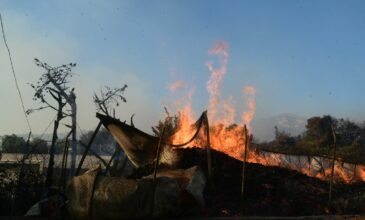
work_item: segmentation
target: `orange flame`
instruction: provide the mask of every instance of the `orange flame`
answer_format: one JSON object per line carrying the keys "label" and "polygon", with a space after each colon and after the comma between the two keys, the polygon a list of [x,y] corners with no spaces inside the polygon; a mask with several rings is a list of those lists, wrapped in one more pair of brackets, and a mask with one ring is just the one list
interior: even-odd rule
{"label": "orange flame", "polygon": [[206,87],[209,95],[208,108],[208,114],[212,124],[216,123],[217,121],[218,108],[220,101],[221,86],[224,76],[226,72],[228,60],[228,44],[225,42],[217,42],[209,51],[209,55],[218,55],[220,60],[221,65],[220,68],[214,68],[212,62],[210,61],[206,63],[211,75]]}
{"label": "orange flame", "polygon": [[235,108],[233,104],[233,97],[230,97],[226,102],[225,100],[223,104],[223,108],[224,114],[222,120],[221,118],[219,123],[221,123],[225,125],[229,125],[234,123],[235,117],[235,112],[236,112]]}
{"label": "orange flame", "polygon": [[365,182],[365,167],[359,167],[357,171],[358,171],[358,174],[360,179]]}
{"label": "orange flame", "polygon": [[[209,95],[208,108],[208,115],[210,126],[210,139],[211,147],[216,150],[224,153],[236,159],[243,160],[245,137],[243,126],[234,124],[236,110],[233,104],[233,96],[221,103],[221,88],[224,77],[226,73],[228,60],[228,44],[224,42],[217,42],[209,51],[209,55],[216,55],[219,57],[221,66],[215,69],[212,62],[208,62],[207,65],[210,75],[206,88]],[[331,161],[325,158],[301,156],[291,156],[282,154],[254,151],[249,151],[247,155],[247,161],[251,163],[257,163],[269,166],[278,166],[296,170],[304,174],[322,179],[328,179],[331,173]],[[192,97],[195,89],[189,89],[186,96],[175,102],[176,110],[179,116],[178,131],[172,138],[172,143],[179,144],[187,142],[193,135],[197,131],[192,126],[196,120],[192,108]],[[336,162],[334,168],[334,174],[335,178],[347,182],[358,180],[365,181],[365,166],[346,165],[352,167],[349,169],[342,163]],[[252,133],[251,123],[255,115],[256,108],[255,99],[256,89],[252,86],[246,86],[243,90],[244,97],[248,104],[248,110],[242,113],[242,122],[247,126],[249,133]],[[168,85],[169,91],[174,92],[185,87],[185,83],[180,80]],[[205,147],[205,143],[200,139],[190,143],[188,147]]]}
{"label": "orange flame", "polygon": [[[186,94],[181,98],[177,100],[173,103],[173,107],[170,109],[173,109],[178,113],[179,119],[177,126],[178,126],[178,131],[174,136],[171,141],[176,144],[180,143],[184,143],[188,140],[190,139],[190,135],[194,132],[191,125],[194,124],[195,120],[194,113],[192,109],[192,99],[194,92],[194,88],[188,88],[187,94]],[[181,80],[178,80],[168,85],[169,90],[172,92],[176,92],[176,91],[185,87],[185,82]]]}
{"label": "orange flame", "polygon": [[252,86],[246,86],[243,90],[244,93],[246,97],[247,97],[249,110],[247,112],[243,112],[242,117],[243,123],[246,124],[248,130],[251,134],[251,127],[250,125],[253,118],[256,110],[256,104],[255,106],[254,96],[256,92],[256,89]]}
{"label": "orange flame", "polygon": [[[230,99],[221,101],[221,86],[227,69],[228,57],[228,44],[225,42],[218,42],[208,51],[209,55],[217,55],[220,61],[220,67],[218,68],[213,67],[213,62],[207,62],[207,66],[210,73],[210,77],[207,83],[206,89],[209,95],[208,106],[208,116],[210,125],[210,142],[212,148],[225,153],[233,157],[240,159],[242,156],[243,147],[242,149],[244,132],[243,126],[234,125],[236,109],[233,104],[233,97],[228,97]],[[191,125],[196,121],[193,116],[191,102],[191,95],[189,101],[184,107],[178,108],[179,120],[178,127],[178,131],[172,138],[172,142],[175,144],[184,143],[192,137],[196,130]],[[200,147],[204,147],[206,144],[195,141],[188,146],[192,147],[195,146]],[[255,111],[251,107],[254,100],[250,98],[250,111]],[[256,89],[252,87],[248,87],[249,94]],[[178,84],[177,82],[170,85]]]}

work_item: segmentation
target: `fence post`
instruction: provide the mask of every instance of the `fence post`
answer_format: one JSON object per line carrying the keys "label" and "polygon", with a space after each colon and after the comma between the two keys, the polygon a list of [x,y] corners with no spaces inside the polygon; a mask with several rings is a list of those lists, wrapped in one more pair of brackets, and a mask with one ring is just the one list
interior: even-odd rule
{"label": "fence post", "polygon": [[166,125],[166,121],[165,120],[162,132],[160,136],[157,148],[155,162],[154,166],[153,181],[152,188],[153,186],[152,192],[151,209],[150,216],[153,216],[154,208],[155,193],[157,184],[156,181],[156,179],[158,167],[160,156],[162,142],[164,138]]}
{"label": "fence post", "polygon": [[332,162],[331,172],[330,183],[329,192],[328,205],[330,209],[332,197],[333,182],[334,172],[335,161],[336,153],[336,137],[335,130],[332,124],[331,126],[333,138],[333,146],[334,146]]}
{"label": "fence post", "polygon": [[249,143],[248,131],[246,125],[244,125],[244,135],[245,139],[244,150],[244,155],[242,165],[242,175],[241,192],[241,198],[242,212],[242,216],[244,213],[244,209],[245,205],[244,196],[245,178],[245,169],[247,158],[248,143]]}

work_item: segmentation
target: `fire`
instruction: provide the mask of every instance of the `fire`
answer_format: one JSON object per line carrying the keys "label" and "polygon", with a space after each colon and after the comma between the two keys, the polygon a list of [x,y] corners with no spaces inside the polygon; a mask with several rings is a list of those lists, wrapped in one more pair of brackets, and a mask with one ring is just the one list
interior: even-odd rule
{"label": "fire", "polygon": [[[235,124],[236,111],[233,96],[226,100],[221,100],[221,90],[223,79],[227,72],[228,57],[229,57],[227,42],[218,42],[207,52],[212,56],[218,56],[220,66],[215,68],[210,60],[206,64],[210,73],[210,77],[206,85],[206,90],[209,95],[208,106],[208,113],[211,148],[224,153],[236,159],[243,160],[244,147],[245,141],[244,125],[246,125],[249,134],[252,134],[251,122],[254,119],[256,108],[255,98],[256,90],[254,86],[247,86],[242,89],[244,102],[247,102],[248,110],[243,112],[241,117],[243,124]],[[331,173],[331,160],[317,157],[297,156],[293,156],[264,152],[248,151],[247,161],[251,163],[257,163],[270,166],[278,166],[296,170],[304,174],[322,179],[328,179]],[[187,142],[196,132],[196,127],[192,126],[196,120],[192,106],[192,101],[194,89],[188,89],[187,95],[177,100],[174,104],[174,109],[178,112],[179,118],[177,131],[171,140],[173,144],[179,144]],[[354,165],[352,175],[350,171],[346,170],[343,164],[336,162],[334,168],[334,177],[348,183],[352,181],[354,176],[365,182],[365,167]],[[186,87],[185,81],[177,80],[168,86],[169,90],[173,93]],[[197,139],[185,147],[206,147],[206,140]],[[292,161],[298,160],[297,163]]]}
{"label": "fire", "polygon": [[[188,88],[188,90],[187,94],[173,103],[173,109],[177,109],[179,118],[178,127],[178,133],[174,137],[173,143],[183,143],[187,141],[191,138],[191,133],[192,135],[194,131],[191,125],[194,124],[195,120],[194,113],[192,109],[192,97],[194,93],[194,88]],[[181,80],[178,80],[168,85],[168,88],[174,88],[169,91],[175,92],[178,90],[184,88],[179,85],[185,85],[185,82]]]}
{"label": "fire", "polygon": [[256,109],[255,101],[254,100],[254,96],[256,92],[256,89],[252,86],[246,86],[243,91],[246,96],[248,101],[249,111],[245,112],[243,112],[242,117],[243,123],[247,125],[247,128],[250,133],[251,133],[251,129],[250,125],[255,113]]}
{"label": "fire", "polygon": [[[208,106],[208,115],[210,126],[210,142],[213,149],[223,152],[238,159],[242,158],[244,139],[244,133],[243,126],[240,126],[234,123],[235,119],[236,110],[233,104],[233,96],[226,100],[221,100],[221,90],[223,79],[227,72],[227,67],[229,54],[228,51],[229,45],[225,42],[221,41],[214,44],[214,46],[207,52],[210,56],[218,56],[220,66],[215,68],[212,61],[206,62],[210,75],[210,77],[207,83],[206,89],[209,95]],[[188,99],[183,100],[188,100],[183,107],[177,108],[179,113],[178,132],[172,137],[172,143],[176,144],[183,143],[189,140],[197,129],[191,126],[196,120],[193,116],[192,106],[191,104],[192,98],[190,95]],[[256,89],[252,86],[247,86],[245,90],[249,96],[249,112],[245,122],[250,123],[254,115],[255,105],[253,97]],[[198,142],[200,141],[196,141],[185,147],[203,147],[206,145]],[[169,85],[169,88],[174,88],[181,82],[177,81]]]}
{"label": "fire", "polygon": [[211,75],[209,80],[208,80],[206,88],[209,95],[208,108],[208,115],[210,120],[213,124],[217,122],[217,118],[219,113],[218,109],[220,102],[221,85],[227,70],[228,58],[228,44],[225,42],[217,42],[209,51],[209,55],[216,55],[219,57],[221,65],[220,68],[213,68],[213,62],[210,61],[206,63]]}
{"label": "fire", "polygon": [[235,115],[236,111],[233,105],[233,97],[230,97],[226,102],[225,100],[223,106],[224,110],[224,114],[225,113],[222,121],[221,122],[221,123],[226,125],[233,124],[235,119]]}
{"label": "fire", "polygon": [[364,167],[360,167],[362,168],[358,169],[358,173],[359,177],[362,181],[365,181],[365,168]]}

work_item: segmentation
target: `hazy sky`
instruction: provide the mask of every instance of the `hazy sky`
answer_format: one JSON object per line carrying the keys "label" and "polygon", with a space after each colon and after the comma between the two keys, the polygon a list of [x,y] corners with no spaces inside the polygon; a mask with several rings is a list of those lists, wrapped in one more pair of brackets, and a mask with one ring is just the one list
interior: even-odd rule
{"label": "hazy sky", "polygon": [[[26,108],[38,106],[32,99],[33,92],[27,83],[36,81],[42,72],[32,61],[36,57],[52,65],[74,62],[78,64],[74,71],[76,75],[73,82],[78,101],[78,121],[82,130],[96,127],[95,108],[92,102],[93,91],[99,90],[103,85],[122,86],[125,82],[129,86],[125,93],[128,102],[118,107],[117,116],[123,120],[135,113],[135,124],[146,131],[163,116],[162,105],[177,99],[179,95],[171,95],[167,84],[182,79],[194,90],[193,107],[197,115],[207,107],[208,97],[206,86],[209,75],[206,61],[218,61],[207,52],[218,41],[225,41],[229,46],[229,54],[227,72],[222,85],[222,99],[228,99],[231,95],[237,108],[237,121],[240,122],[240,114],[247,106],[242,94],[242,87],[249,85],[255,86],[257,92],[255,97],[257,110],[253,125],[261,119],[284,113],[291,113],[306,117],[326,114],[358,120],[365,120],[365,72],[365,1],[256,1],[169,1],[32,1],[0,0],[0,7],[21,90],[23,94]],[[0,134],[27,133],[27,128],[16,91],[6,50],[1,38],[0,47],[0,97],[1,103]],[[30,120],[34,133],[41,133],[56,113],[49,111],[30,115]]]}

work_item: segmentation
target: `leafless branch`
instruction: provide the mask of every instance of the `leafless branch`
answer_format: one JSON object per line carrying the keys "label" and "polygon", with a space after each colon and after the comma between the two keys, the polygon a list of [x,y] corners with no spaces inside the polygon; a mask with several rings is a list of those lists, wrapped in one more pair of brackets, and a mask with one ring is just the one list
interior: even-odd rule
{"label": "leafless branch", "polygon": [[123,95],[124,92],[127,87],[126,83],[123,87],[117,88],[111,88],[107,86],[105,86],[105,92],[102,88],[100,91],[100,96],[95,93],[93,99],[98,111],[101,111],[107,115],[109,115],[109,109],[111,109],[113,105],[119,106],[119,102],[122,101],[122,102],[126,102],[126,100],[124,96]]}
{"label": "leafless branch", "polygon": [[[32,99],[36,101],[39,100],[44,106],[38,108],[27,110],[28,114],[29,114],[37,110],[41,110],[46,108],[50,108],[56,111],[61,107],[61,108],[65,107],[66,103],[73,100],[68,100],[71,96],[66,94],[72,94],[73,91],[66,85],[69,83],[69,79],[73,76],[71,69],[77,65],[74,63],[70,63],[66,65],[62,65],[55,67],[53,67],[48,64],[37,59],[35,59],[35,64],[46,71],[43,73],[35,84],[31,83],[30,86],[36,91]],[[57,107],[49,102],[46,97],[48,93],[56,102],[57,100],[58,107]],[[64,113],[63,115],[64,117],[69,116],[69,114]],[[62,102],[65,98],[66,102]]]}

